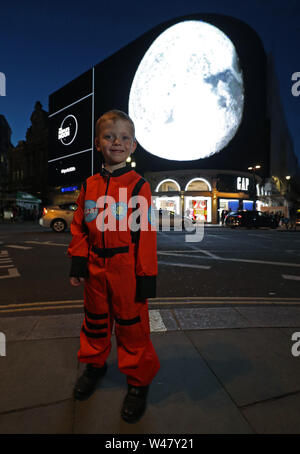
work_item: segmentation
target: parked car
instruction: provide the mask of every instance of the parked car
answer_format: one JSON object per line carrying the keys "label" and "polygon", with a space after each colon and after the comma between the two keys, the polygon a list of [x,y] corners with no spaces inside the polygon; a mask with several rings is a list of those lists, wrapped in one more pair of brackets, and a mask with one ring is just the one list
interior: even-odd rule
{"label": "parked car", "polygon": [[195,230],[194,224],[190,218],[185,215],[183,221],[182,216],[177,214],[172,211],[166,210],[156,210],[155,208],[154,213],[155,217],[155,221],[157,229],[162,230],[168,231],[170,226],[170,230],[185,230],[190,231]]}
{"label": "parked car", "polygon": [[42,216],[39,221],[40,225],[43,227],[52,228],[53,231],[59,233],[64,232],[68,228],[69,228],[73,218],[74,213],[77,208],[77,203],[68,203],[66,204],[56,205],[44,207],[43,211]]}
{"label": "parked car", "polygon": [[246,227],[250,228],[253,227],[257,228],[262,227],[268,227],[276,229],[279,223],[277,219],[273,216],[260,211],[240,210],[239,211],[231,212],[226,216],[225,221],[225,225],[232,228],[239,227]]}
{"label": "parked car", "polygon": [[296,220],[296,225],[300,225],[300,209],[297,209]]}

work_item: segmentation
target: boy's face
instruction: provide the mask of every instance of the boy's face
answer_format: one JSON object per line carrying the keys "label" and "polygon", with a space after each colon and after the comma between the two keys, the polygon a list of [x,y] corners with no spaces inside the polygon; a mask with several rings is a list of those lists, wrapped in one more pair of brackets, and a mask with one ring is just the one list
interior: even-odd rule
{"label": "boy's face", "polygon": [[120,164],[125,163],[129,155],[135,151],[137,144],[133,136],[130,123],[125,120],[120,119],[114,120],[106,119],[101,125],[98,137],[95,140],[96,149],[102,153],[104,158],[105,164],[112,166],[117,166]]}

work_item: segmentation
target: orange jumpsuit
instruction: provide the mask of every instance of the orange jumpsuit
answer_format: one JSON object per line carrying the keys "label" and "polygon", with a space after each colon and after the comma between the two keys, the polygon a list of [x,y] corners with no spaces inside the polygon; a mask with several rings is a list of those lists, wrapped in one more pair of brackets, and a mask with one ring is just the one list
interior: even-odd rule
{"label": "orange jumpsuit", "polygon": [[[97,174],[88,178],[82,187],[77,202],[78,206],[71,225],[72,240],[68,249],[68,254],[72,259],[70,276],[85,277],[84,292],[84,303],[85,315],[80,335],[80,348],[78,358],[80,362],[92,364],[99,367],[103,366],[111,350],[111,335],[114,322],[117,343],[118,363],[120,371],[126,375],[128,384],[136,386],[146,386],[150,384],[160,367],[159,361],[150,338],[149,318],[147,297],[155,297],[157,268],[156,232],[151,225],[151,192],[149,184],[133,170],[127,166],[110,173],[104,168]],[[134,215],[135,207],[128,200],[133,196],[142,196],[147,200],[148,212],[141,208],[139,212],[141,216],[134,218],[145,226],[144,222],[149,225],[147,229],[141,227],[134,233],[128,226],[128,219]],[[109,220],[113,221],[106,230],[98,228]],[[119,192],[120,187],[123,192]]]}

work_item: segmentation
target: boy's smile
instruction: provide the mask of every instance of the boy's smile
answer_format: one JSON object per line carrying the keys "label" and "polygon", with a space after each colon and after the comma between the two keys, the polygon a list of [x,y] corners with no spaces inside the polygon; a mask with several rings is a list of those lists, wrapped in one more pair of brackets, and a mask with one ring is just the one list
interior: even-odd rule
{"label": "boy's smile", "polygon": [[133,136],[130,124],[125,120],[120,119],[112,120],[107,119],[102,125],[98,136],[95,140],[95,143],[97,150],[102,152],[106,167],[112,171],[118,168],[125,166],[127,158],[135,151],[137,144]]}

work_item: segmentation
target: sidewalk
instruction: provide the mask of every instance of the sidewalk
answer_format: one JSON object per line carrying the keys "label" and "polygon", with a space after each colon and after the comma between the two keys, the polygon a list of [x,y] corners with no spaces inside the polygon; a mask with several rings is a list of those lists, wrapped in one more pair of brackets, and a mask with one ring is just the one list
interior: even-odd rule
{"label": "sidewalk", "polygon": [[108,372],[99,388],[89,400],[82,402],[73,401],[72,392],[76,380],[84,366],[78,366],[76,355],[79,344],[79,335],[83,314],[11,317],[0,320],[0,331],[6,335],[6,356],[0,357],[0,434],[24,433],[65,434],[173,434],[300,433],[300,356],[293,356],[291,350],[296,342],[291,340],[292,333],[300,331],[300,299],[297,304],[248,305],[196,307],[182,307],[154,310],[150,309],[152,339],[161,362],[161,367],[150,389],[147,412],[137,424],[127,424],[120,418],[120,409],[126,393],[126,378],[118,372],[115,342],[108,362]]}

